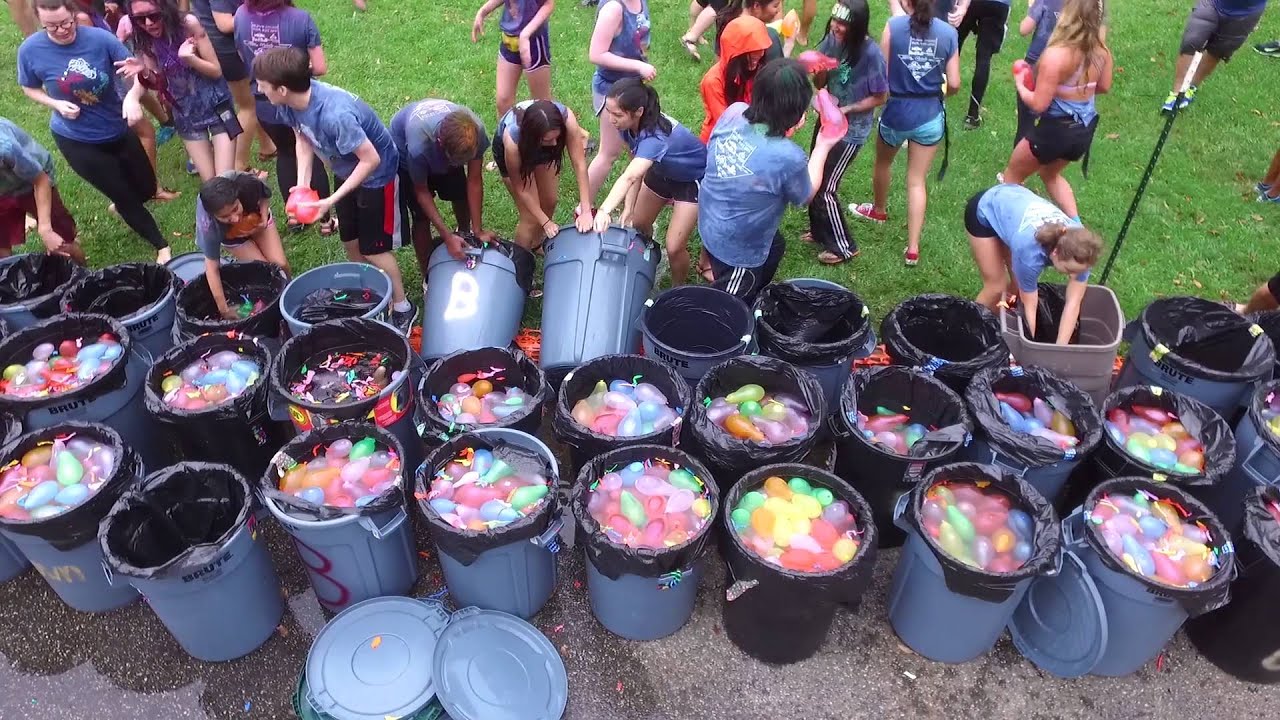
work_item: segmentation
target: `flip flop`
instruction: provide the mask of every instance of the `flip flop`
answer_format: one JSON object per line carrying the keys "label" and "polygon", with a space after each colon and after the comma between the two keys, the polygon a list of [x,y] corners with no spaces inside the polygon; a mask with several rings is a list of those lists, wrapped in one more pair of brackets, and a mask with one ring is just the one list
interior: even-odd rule
{"label": "flip flop", "polygon": [[698,48],[697,42],[686,37],[681,37],[680,42],[687,54],[688,54],[695,60],[701,62],[701,57]]}

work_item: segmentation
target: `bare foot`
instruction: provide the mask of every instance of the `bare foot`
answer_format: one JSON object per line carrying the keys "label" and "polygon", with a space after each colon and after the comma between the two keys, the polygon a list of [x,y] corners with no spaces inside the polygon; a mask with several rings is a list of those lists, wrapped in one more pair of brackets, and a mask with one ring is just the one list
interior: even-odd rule
{"label": "bare foot", "polygon": [[159,250],[156,257],[156,263],[163,265],[170,261],[172,258],[171,248],[166,247]]}
{"label": "bare foot", "polygon": [[181,194],[181,192],[170,190],[159,186],[156,193],[152,199],[159,202],[167,202],[178,198]]}

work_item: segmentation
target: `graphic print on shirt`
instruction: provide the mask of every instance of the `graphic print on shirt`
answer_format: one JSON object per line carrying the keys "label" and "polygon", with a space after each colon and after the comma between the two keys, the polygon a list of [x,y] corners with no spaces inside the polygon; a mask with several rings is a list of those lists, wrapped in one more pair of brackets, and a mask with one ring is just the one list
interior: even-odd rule
{"label": "graphic print on shirt", "polygon": [[651,22],[648,14],[642,14],[637,16],[634,40],[636,47],[641,51],[642,58],[647,58],[647,51],[650,41],[650,34]]}
{"label": "graphic print on shirt", "polygon": [[246,44],[252,51],[255,57],[270,49],[282,47],[280,26],[278,23],[262,24],[250,22],[250,34]]}
{"label": "graphic print on shirt", "polygon": [[1046,202],[1031,202],[1026,207],[1019,225],[1019,232],[1031,229],[1033,232],[1043,226],[1050,223],[1056,223],[1064,225],[1068,224],[1069,218],[1058,208]]}
{"label": "graphic print on shirt", "polygon": [[755,175],[748,166],[748,161],[756,149],[754,145],[745,141],[739,131],[735,129],[727,135],[715,143],[714,153],[715,165],[718,176],[725,179],[733,179]]}
{"label": "graphic print on shirt", "polygon": [[917,82],[927,75],[943,61],[937,56],[938,39],[934,38],[922,38],[910,37],[906,55],[897,56]]}
{"label": "graphic print on shirt", "polygon": [[451,112],[451,108],[448,101],[434,99],[423,101],[418,103],[412,113],[412,118],[420,120],[432,117],[436,115]]}
{"label": "graphic print on shirt", "polygon": [[79,104],[90,106],[99,104],[103,91],[110,85],[110,77],[101,73],[86,60],[82,58],[75,58],[70,60],[66,69],[56,82],[58,91],[66,98],[76,100]]}

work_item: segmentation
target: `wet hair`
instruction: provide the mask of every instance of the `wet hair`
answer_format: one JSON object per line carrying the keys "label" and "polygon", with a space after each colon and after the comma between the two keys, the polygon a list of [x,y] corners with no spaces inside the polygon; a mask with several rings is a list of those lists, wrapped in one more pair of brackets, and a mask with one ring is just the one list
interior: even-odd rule
{"label": "wet hair", "polygon": [[515,109],[515,118],[520,131],[520,139],[518,145],[518,153],[520,160],[522,182],[528,183],[536,167],[538,158],[544,151],[542,147],[542,137],[551,132],[559,130],[558,139],[550,151],[553,156],[552,163],[557,173],[561,171],[563,156],[569,131],[566,117],[554,103],[548,100],[537,100],[527,107]]}
{"label": "wet hair", "polygon": [[183,25],[182,14],[173,0],[130,0],[125,7],[125,12],[133,22],[134,30],[129,40],[135,53],[156,58],[154,44],[156,39],[142,29],[141,24],[134,20],[134,5],[140,2],[146,2],[154,6],[159,15],[162,31],[162,37],[170,40],[174,45],[174,51],[187,38]]}
{"label": "wet hair", "polygon": [[310,88],[312,78],[309,58],[306,52],[294,47],[278,47],[267,50],[253,59],[252,71],[256,79],[295,92],[305,92]]}
{"label": "wet hair", "polygon": [[730,105],[737,102],[745,101],[749,85],[765,64],[763,57],[757,63],[755,69],[750,68],[750,56],[754,53],[748,52],[736,56],[725,65],[724,71],[726,104]]}
{"label": "wet hair", "polygon": [[718,48],[721,36],[728,24],[744,14],[747,8],[754,8],[770,5],[777,0],[731,0],[717,14],[715,22],[715,43]]}
{"label": "wet hair", "polygon": [[77,13],[84,12],[84,8],[75,0],[31,0],[31,6],[33,13],[41,10],[50,11],[54,11],[58,9],[67,9],[74,17]]}
{"label": "wet hair", "polygon": [[911,0],[910,26],[913,33],[920,33],[925,32],[930,28],[932,21],[935,17],[935,0]]}
{"label": "wet hair", "polygon": [[245,0],[244,4],[247,6],[250,11],[257,13],[263,13],[270,12],[294,5],[293,0]]}
{"label": "wet hair", "polygon": [[204,182],[200,188],[198,195],[200,201],[206,211],[212,214],[216,214],[230,206],[239,199],[239,188],[234,178],[224,174],[215,176]]}
{"label": "wet hair", "polygon": [[[869,34],[870,9],[866,0],[837,0],[832,11],[832,19],[847,26],[843,46],[843,52],[840,60],[850,68],[855,68],[862,57]],[[828,26],[827,36],[830,31]]]}
{"label": "wet hair", "polygon": [[781,59],[765,64],[756,75],[752,102],[743,115],[751,123],[766,125],[768,136],[783,136],[800,122],[808,108],[813,96],[813,90],[804,67],[794,59]]}
{"label": "wet hair", "polygon": [[1036,230],[1035,239],[1046,253],[1055,253],[1060,260],[1077,263],[1091,268],[1100,257],[1103,241],[1097,233],[1082,226],[1069,226],[1059,223],[1047,223]]}
{"label": "wet hair", "polygon": [[630,77],[615,81],[606,96],[615,100],[621,109],[629,113],[643,110],[637,130],[637,135],[643,132],[670,133],[672,129],[672,123],[662,112],[657,91],[638,78]]}
{"label": "wet hair", "polygon": [[[1046,47],[1065,47],[1080,53],[1083,68],[1102,67],[1104,55],[1110,52],[1104,40],[1106,10],[1103,0],[1066,0]],[[1082,87],[1086,82],[1087,72],[1080,72],[1079,83]]]}
{"label": "wet hair", "polygon": [[447,158],[453,165],[469,161],[475,157],[479,141],[480,129],[468,111],[459,109],[449,113],[442,119],[438,128],[438,138]]}

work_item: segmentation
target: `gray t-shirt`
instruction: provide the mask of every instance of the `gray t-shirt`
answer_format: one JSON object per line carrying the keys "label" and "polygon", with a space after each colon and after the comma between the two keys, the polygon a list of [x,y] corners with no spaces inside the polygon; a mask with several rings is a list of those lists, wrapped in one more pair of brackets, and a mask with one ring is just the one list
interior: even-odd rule
{"label": "gray t-shirt", "polygon": [[242,4],[244,0],[191,0],[190,4],[191,10],[207,33],[216,52],[220,54],[234,54],[236,50],[232,35],[219,30],[213,17],[213,12],[218,12],[233,15]]}
{"label": "gray t-shirt", "polygon": [[440,126],[445,117],[458,110],[467,112],[478,127],[476,153],[470,160],[482,158],[490,143],[489,137],[481,119],[469,109],[448,101],[436,99],[425,99],[406,106],[396,113],[390,124],[390,131],[400,156],[400,166],[408,171],[415,184],[427,184],[429,175],[442,175],[448,172],[452,167],[437,138]]}
{"label": "gray t-shirt", "polygon": [[237,186],[237,197],[242,207],[241,220],[233,226],[219,222],[211,211],[206,210],[201,199],[197,195],[196,212],[196,244],[207,259],[218,260],[223,245],[234,246],[241,244],[250,238],[254,230],[262,221],[260,210],[261,201],[271,197],[270,187],[256,177],[245,172],[230,171],[222,175],[233,179]]}
{"label": "gray t-shirt", "polygon": [[[829,34],[820,44],[819,51],[840,62],[839,67],[827,73],[827,89],[841,107],[852,105],[870,96],[888,92],[887,68],[879,45],[870,38],[866,39],[860,56],[855,66],[851,68],[845,60],[845,48]],[[873,125],[874,114],[874,110],[863,113],[851,113],[846,115],[849,125],[844,141],[856,145],[864,144],[869,136]]]}
{"label": "gray t-shirt", "polygon": [[54,166],[50,153],[30,136],[27,132],[6,118],[0,117],[0,197],[20,196],[32,192],[34,182],[42,172],[53,178]]}

